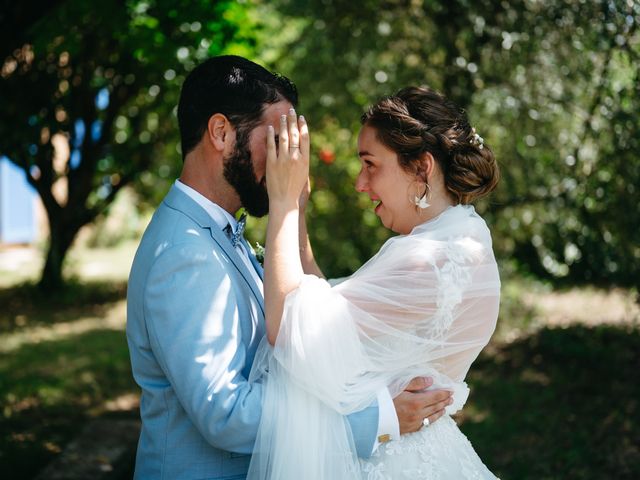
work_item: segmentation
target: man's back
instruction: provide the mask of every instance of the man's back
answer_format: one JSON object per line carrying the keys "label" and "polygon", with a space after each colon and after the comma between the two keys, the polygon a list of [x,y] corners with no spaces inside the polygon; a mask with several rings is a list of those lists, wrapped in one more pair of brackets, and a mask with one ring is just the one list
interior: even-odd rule
{"label": "man's back", "polygon": [[229,257],[233,250],[228,241],[202,208],[174,187],[154,216],[142,240],[134,261],[129,281],[127,334],[134,377],[142,389],[141,404],[142,428],[136,463],[136,478],[244,478],[260,414],[261,387],[250,385],[246,382],[258,343],[264,334],[262,304],[241,268]]}

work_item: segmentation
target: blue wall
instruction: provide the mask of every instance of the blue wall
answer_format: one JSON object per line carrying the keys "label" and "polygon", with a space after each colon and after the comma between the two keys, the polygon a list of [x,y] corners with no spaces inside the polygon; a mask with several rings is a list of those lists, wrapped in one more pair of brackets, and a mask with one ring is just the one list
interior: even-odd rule
{"label": "blue wall", "polygon": [[12,163],[5,157],[0,157],[0,243],[33,243],[36,238],[35,201],[36,193],[27,181],[23,170]]}

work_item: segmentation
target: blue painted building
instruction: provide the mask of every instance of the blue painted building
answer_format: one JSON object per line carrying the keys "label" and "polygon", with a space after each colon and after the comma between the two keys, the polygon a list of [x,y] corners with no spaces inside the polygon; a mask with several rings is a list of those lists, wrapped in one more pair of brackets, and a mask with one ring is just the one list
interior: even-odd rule
{"label": "blue painted building", "polygon": [[21,243],[33,243],[37,236],[37,228],[35,212],[35,200],[37,195],[25,178],[24,171],[12,163],[5,157],[0,157],[0,243],[10,244]]}

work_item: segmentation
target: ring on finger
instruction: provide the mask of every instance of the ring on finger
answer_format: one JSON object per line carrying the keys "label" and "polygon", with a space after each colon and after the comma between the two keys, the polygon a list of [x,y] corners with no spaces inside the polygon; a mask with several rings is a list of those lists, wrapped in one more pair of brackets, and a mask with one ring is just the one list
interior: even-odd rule
{"label": "ring on finger", "polygon": [[299,148],[299,145],[297,144],[292,144],[288,147],[291,149],[295,149]]}
{"label": "ring on finger", "polygon": [[430,421],[428,417],[425,417],[422,422],[423,426],[425,427],[429,427],[430,423]]}

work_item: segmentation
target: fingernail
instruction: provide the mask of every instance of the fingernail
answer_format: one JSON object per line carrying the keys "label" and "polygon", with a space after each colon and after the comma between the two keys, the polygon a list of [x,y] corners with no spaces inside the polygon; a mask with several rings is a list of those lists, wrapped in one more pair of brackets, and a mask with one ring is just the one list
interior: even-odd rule
{"label": "fingernail", "polygon": [[286,117],[287,119],[286,115],[282,115],[281,118],[281,122],[286,122]]}
{"label": "fingernail", "polygon": [[300,120],[305,121],[306,121],[305,117],[302,115],[300,115]]}
{"label": "fingernail", "polygon": [[293,115],[295,115],[295,110],[294,108],[290,108],[289,113]]}
{"label": "fingernail", "polygon": [[451,397],[448,402],[449,405],[453,403],[453,398]]}
{"label": "fingernail", "polygon": [[274,131],[274,127],[272,125],[268,125],[268,132],[271,133]]}

